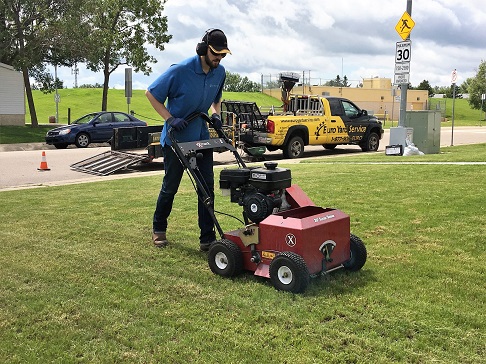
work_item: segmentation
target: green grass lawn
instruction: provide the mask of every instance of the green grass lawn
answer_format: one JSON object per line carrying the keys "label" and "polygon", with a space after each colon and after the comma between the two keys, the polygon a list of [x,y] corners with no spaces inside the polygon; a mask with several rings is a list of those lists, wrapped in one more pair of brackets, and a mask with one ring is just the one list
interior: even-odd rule
{"label": "green grass lawn", "polygon": [[[312,280],[307,291],[299,295],[276,291],[267,280],[245,273],[231,280],[210,273],[204,253],[199,253],[195,193],[186,176],[176,197],[168,233],[172,245],[162,250],[153,247],[150,240],[152,215],[162,176],[149,176],[83,184],[1,192],[0,254],[0,362],[17,363],[66,362],[143,363],[484,363],[486,352],[485,276],[486,272],[486,210],[483,197],[486,166],[469,164],[411,164],[399,162],[466,162],[486,160],[486,144],[443,148],[442,154],[399,158],[376,153],[329,159],[315,159],[282,166],[291,168],[293,181],[301,187],[318,206],[339,208],[351,216],[351,231],[362,238],[368,249],[368,261],[357,274],[340,271]],[[215,203],[218,210],[241,216],[241,207],[218,195]],[[224,231],[239,227],[235,220],[221,216]]]}

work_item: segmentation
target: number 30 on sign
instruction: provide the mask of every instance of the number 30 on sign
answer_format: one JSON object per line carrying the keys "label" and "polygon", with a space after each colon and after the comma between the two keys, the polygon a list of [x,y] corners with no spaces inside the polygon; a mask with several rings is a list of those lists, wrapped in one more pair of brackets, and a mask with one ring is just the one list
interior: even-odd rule
{"label": "number 30 on sign", "polygon": [[396,61],[397,63],[410,62],[411,58],[411,41],[405,41],[401,42],[397,42],[396,45]]}

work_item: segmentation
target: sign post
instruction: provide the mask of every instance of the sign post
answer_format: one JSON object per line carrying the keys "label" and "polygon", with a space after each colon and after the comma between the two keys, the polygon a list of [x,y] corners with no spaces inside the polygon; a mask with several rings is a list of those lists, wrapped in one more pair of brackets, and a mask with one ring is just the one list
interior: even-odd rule
{"label": "sign post", "polygon": [[129,112],[130,114],[130,105],[132,94],[132,68],[125,68],[125,96],[127,99],[128,114]]}
{"label": "sign post", "polygon": [[[481,120],[483,108],[484,102],[486,98],[486,94],[483,93],[481,96],[481,102],[480,119],[480,126],[482,126],[481,124]],[[486,112],[485,114],[485,120],[486,118]]]}
{"label": "sign post", "polygon": [[454,69],[451,74],[451,82],[453,90],[453,95],[452,114],[452,119],[451,138],[451,146],[453,146],[454,130],[454,126],[455,106],[456,86],[457,77],[457,73],[456,69]]}
{"label": "sign post", "polygon": [[407,139],[410,139],[407,135],[407,129],[404,127],[406,118],[407,96],[407,91],[409,83],[410,75],[411,45],[410,34],[415,24],[411,17],[412,4],[412,0],[407,0],[407,8],[399,20],[395,27],[395,29],[403,41],[396,43],[395,65],[394,80],[394,86],[400,87],[400,106],[398,126],[394,128],[390,128],[390,144],[401,145],[403,151],[407,145]]}
{"label": "sign post", "polygon": [[57,64],[55,64],[55,75],[54,79],[55,87],[55,95],[56,113],[56,123],[59,123],[59,108],[60,96],[58,92],[57,83]]}

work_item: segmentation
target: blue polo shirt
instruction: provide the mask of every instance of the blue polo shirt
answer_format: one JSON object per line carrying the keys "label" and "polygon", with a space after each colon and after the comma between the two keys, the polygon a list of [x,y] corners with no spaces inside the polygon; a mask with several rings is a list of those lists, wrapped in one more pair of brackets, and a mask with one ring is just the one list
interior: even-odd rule
{"label": "blue polo shirt", "polygon": [[[160,102],[164,104],[173,117],[180,118],[186,118],[191,114],[195,112],[202,112],[207,114],[213,102],[217,102],[221,101],[224,82],[226,76],[224,67],[220,65],[216,68],[211,70],[206,74],[202,69],[200,57],[196,55],[170,67],[161,75],[148,87],[148,91]],[[176,139],[181,142],[209,139],[209,135],[207,123],[200,117],[190,122],[188,126],[183,130],[179,132],[175,132]],[[170,145],[170,141],[167,134],[169,126],[165,122],[161,135],[161,145]]]}

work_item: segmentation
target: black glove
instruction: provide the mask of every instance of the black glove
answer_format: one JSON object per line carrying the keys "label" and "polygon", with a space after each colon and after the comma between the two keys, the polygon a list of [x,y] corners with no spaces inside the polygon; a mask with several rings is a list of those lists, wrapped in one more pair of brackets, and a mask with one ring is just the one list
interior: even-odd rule
{"label": "black glove", "polygon": [[177,131],[180,131],[187,127],[188,123],[185,119],[181,118],[176,118],[171,116],[171,117],[166,120],[167,123]]}
{"label": "black glove", "polygon": [[211,119],[212,125],[214,129],[218,130],[222,129],[222,123],[220,115],[213,113],[211,117]]}

